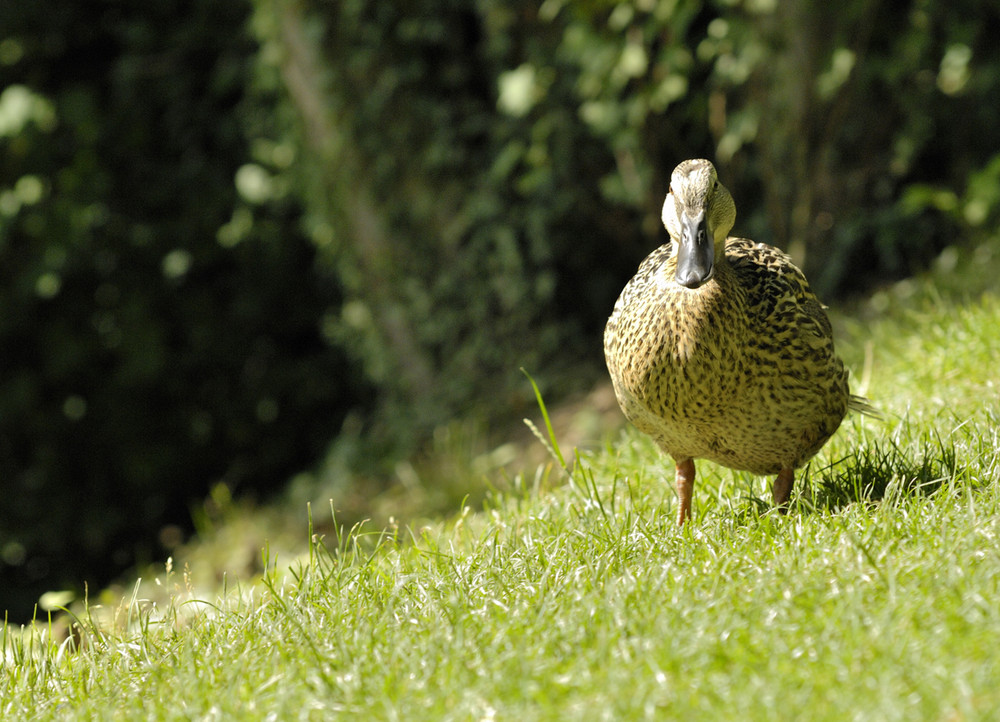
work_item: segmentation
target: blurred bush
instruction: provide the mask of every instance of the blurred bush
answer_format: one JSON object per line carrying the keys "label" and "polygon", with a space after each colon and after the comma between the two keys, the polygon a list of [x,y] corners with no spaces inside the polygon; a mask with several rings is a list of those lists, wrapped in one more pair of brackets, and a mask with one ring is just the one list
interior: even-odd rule
{"label": "blurred bush", "polygon": [[739,202],[738,232],[789,250],[827,299],[916,271],[975,227],[932,203],[935,194],[962,195],[965,184],[989,176],[990,160],[1000,152],[1000,128],[989,121],[1000,86],[1000,52],[991,37],[1000,29],[997,11],[967,0],[954,4],[919,0],[900,6],[862,0],[833,5],[815,0],[703,0],[618,2],[417,0],[406,3],[256,1],[255,29],[297,119],[288,129],[304,160],[293,169],[295,186],[311,216],[310,233],[343,282],[346,303],[328,319],[328,333],[350,351],[379,393],[382,420],[406,419],[404,436],[479,402],[504,410],[525,400],[517,365],[529,366],[548,390],[582,385],[579,369],[567,370],[566,361],[586,359],[588,368],[600,368],[600,331],[618,291],[646,253],[665,239],[658,217],[671,170],[681,158],[713,157]]}
{"label": "blurred bush", "polygon": [[3,4],[0,17],[0,236],[0,607],[23,619],[42,591],[88,580],[93,589],[138,559],[162,554],[159,535],[165,527],[168,545],[177,541],[169,526],[190,527],[189,505],[201,500],[210,484],[222,481],[235,491],[269,491],[323,453],[351,408],[363,403],[368,393],[348,359],[324,341],[318,319],[341,299],[338,278],[315,263],[316,249],[300,230],[299,203],[272,179],[272,169],[293,163],[295,151],[270,141],[272,95],[255,81],[256,45],[247,30],[248,7],[239,1],[199,0],[179,4],[74,2]]}

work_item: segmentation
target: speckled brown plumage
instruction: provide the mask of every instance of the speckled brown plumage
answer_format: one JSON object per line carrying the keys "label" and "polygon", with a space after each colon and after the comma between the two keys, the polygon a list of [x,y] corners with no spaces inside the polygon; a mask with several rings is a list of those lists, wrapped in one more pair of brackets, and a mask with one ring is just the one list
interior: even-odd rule
{"label": "speckled brown plumage", "polygon": [[781,250],[745,239],[727,237],[735,221],[735,205],[708,160],[682,162],[673,173],[662,216],[672,240],[647,256],[618,299],[605,330],[605,356],[618,401],[627,418],[676,461],[680,524],[689,518],[695,459],[705,458],[731,468],[759,474],[778,474],[773,493],[775,503],[783,508],[788,501],[795,469],[806,463],[837,429],[850,406],[864,407],[848,390],[847,371],[835,353],[830,322],[802,273]]}

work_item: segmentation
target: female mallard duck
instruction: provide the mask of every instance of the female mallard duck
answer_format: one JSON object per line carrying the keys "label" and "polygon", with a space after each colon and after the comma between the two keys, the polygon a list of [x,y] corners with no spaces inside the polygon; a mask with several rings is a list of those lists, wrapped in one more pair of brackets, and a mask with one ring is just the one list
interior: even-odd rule
{"label": "female mallard duck", "polygon": [[708,459],[728,467],[757,474],[777,474],[772,491],[774,504],[786,509],[796,469],[810,460],[837,429],[849,408],[867,410],[864,400],[849,394],[846,369],[835,353],[830,322],[804,276],[787,255],[768,245],[728,236],[737,216],[734,202],[709,160],[684,160],[674,171],[661,216],[672,241],[649,254],[622,292],[607,323],[604,338],[605,355],[617,398],[626,417],[675,460],[679,503],[678,524],[690,518],[696,458]]}

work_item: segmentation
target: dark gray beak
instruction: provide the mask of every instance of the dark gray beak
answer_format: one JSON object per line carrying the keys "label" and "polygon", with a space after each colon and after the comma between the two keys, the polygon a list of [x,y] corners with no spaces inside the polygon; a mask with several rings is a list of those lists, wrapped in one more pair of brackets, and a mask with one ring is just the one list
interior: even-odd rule
{"label": "dark gray beak", "polygon": [[676,281],[681,285],[690,289],[698,288],[712,277],[714,269],[714,242],[707,232],[707,226],[704,211],[693,217],[688,217],[686,213],[680,213],[682,232],[677,254]]}

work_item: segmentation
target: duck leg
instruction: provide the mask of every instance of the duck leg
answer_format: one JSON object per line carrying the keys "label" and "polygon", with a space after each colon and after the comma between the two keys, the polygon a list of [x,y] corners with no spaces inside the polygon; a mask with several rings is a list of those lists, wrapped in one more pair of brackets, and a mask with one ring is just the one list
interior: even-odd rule
{"label": "duck leg", "polygon": [[780,471],[773,484],[772,491],[773,504],[778,508],[781,514],[787,514],[789,504],[788,504],[794,480],[794,469],[790,468],[783,468]]}
{"label": "duck leg", "polygon": [[679,498],[678,526],[683,525],[691,516],[691,508],[695,476],[696,472],[693,459],[689,458],[676,463],[676,470],[675,483]]}

